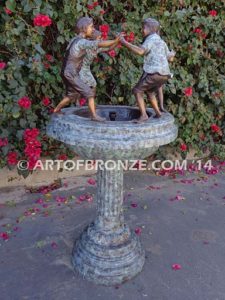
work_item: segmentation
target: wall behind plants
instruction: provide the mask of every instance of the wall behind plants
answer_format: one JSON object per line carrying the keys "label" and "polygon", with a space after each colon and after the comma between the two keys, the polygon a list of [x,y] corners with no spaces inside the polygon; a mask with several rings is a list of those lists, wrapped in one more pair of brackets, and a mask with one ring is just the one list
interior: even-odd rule
{"label": "wall behind plants", "polygon": [[[30,162],[30,172],[38,159],[42,156],[48,156],[53,159],[65,159],[74,155],[64,145],[45,136],[45,128],[54,107],[61,99],[64,93],[64,88],[60,75],[62,61],[66,46],[74,34],[73,28],[78,17],[86,15],[94,18],[96,27],[102,31],[104,37],[112,38],[112,32],[126,31],[127,35],[126,39],[137,44],[142,43],[141,28],[141,21],[147,17],[155,17],[161,22],[161,35],[171,49],[176,51],[176,58],[170,67],[175,76],[164,89],[166,108],[174,115],[179,126],[179,137],[172,145],[175,151],[180,151],[184,157],[190,147],[194,147],[200,154],[209,149],[214,157],[225,159],[225,122],[224,113],[225,109],[224,42],[225,29],[224,1],[191,1],[187,0],[173,1],[140,0],[128,1],[115,0],[107,1],[51,0],[47,1],[37,0],[32,1],[26,0],[19,1],[9,0],[0,5],[0,30],[1,34],[0,47],[0,148],[1,159],[0,168],[4,167],[15,168],[18,160],[24,159]],[[131,93],[131,88],[137,81],[142,71],[143,58],[135,56],[126,49],[119,47],[108,53],[100,54],[93,65],[93,71],[98,83],[97,102],[103,104],[114,104],[135,105],[134,98]]]}

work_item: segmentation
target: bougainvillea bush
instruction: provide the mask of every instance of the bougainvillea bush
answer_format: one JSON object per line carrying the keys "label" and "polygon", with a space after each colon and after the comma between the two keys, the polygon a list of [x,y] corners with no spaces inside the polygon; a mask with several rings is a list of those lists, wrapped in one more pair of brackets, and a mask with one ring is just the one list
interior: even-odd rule
{"label": "bougainvillea bush", "polygon": [[[175,151],[179,151],[183,154],[187,153],[190,148],[194,148],[200,153],[210,149],[212,157],[225,158],[225,128],[224,113],[225,109],[224,42],[225,28],[224,1],[192,1],[188,0],[172,1],[140,0],[129,1],[113,0],[108,1],[66,0],[58,1],[26,0],[16,1],[1,1],[1,12],[0,29],[1,33],[0,48],[0,150],[1,156],[0,167],[15,168],[18,160],[25,159],[29,162],[31,172],[38,158],[45,156],[55,159],[63,159],[74,156],[64,145],[47,137],[45,133],[45,128],[53,109],[62,98],[64,94],[64,87],[60,76],[63,54],[68,43],[74,36],[74,24],[79,17],[87,15],[94,18],[96,27],[101,30],[103,39],[112,38],[112,34],[121,31],[126,32],[126,40],[138,44],[142,43],[141,26],[142,20],[147,17],[157,18],[161,24],[161,35],[171,49],[176,50],[176,59],[170,66],[174,76],[164,88],[166,108],[175,116],[179,129],[179,137],[172,145]],[[106,104],[135,105],[135,101],[131,91],[132,86],[136,83],[142,71],[143,58],[136,56],[119,45],[116,49],[100,54],[93,64],[93,71],[98,82],[97,97],[97,103]],[[80,104],[84,105],[86,101],[82,99]]]}

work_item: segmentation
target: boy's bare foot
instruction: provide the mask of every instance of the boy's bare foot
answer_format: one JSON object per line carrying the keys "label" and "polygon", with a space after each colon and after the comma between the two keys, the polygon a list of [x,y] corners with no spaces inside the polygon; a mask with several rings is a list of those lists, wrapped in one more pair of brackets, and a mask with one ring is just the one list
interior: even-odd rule
{"label": "boy's bare foot", "polygon": [[103,118],[97,115],[93,116],[92,115],[91,120],[94,121],[102,122],[106,121],[106,118]]}
{"label": "boy's bare foot", "polygon": [[162,115],[161,114],[157,114],[152,118],[160,118]]}
{"label": "boy's bare foot", "polygon": [[166,112],[164,113],[168,112],[162,107],[160,107],[160,111],[162,112]]}
{"label": "boy's bare foot", "polygon": [[141,116],[140,118],[136,119],[133,120],[134,123],[141,123],[147,120],[148,120],[148,116],[147,115],[145,116]]}

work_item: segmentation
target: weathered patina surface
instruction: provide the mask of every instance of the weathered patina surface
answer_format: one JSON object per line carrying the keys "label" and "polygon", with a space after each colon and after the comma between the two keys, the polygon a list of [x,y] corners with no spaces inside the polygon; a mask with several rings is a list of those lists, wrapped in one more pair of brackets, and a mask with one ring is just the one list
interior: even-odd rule
{"label": "weathered patina surface", "polygon": [[99,284],[108,285],[113,285],[122,283],[134,277],[142,270],[145,258],[145,254],[138,237],[131,231],[124,221],[123,210],[123,171],[118,160],[130,160],[143,159],[155,152],[159,146],[172,142],[177,136],[177,128],[174,123],[174,119],[171,114],[166,113],[159,119],[153,118],[154,114],[152,109],[147,109],[148,120],[140,124],[133,123],[132,120],[139,117],[140,112],[137,108],[122,106],[97,106],[97,112],[101,117],[105,117],[107,121],[99,123],[91,121],[88,109],[87,107],[79,108],[68,108],[62,109],[62,113],[53,115],[47,127],[47,134],[52,137],[63,142],[73,149],[81,158],[108,161],[107,168],[98,168],[97,179],[97,214],[96,218],[84,231],[75,243],[72,255],[72,262],[76,270],[80,272],[85,278]]}

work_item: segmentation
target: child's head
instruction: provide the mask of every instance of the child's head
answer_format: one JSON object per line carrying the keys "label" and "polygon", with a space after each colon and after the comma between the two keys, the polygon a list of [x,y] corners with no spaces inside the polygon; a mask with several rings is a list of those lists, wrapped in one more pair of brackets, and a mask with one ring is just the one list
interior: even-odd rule
{"label": "child's head", "polygon": [[93,40],[100,40],[102,37],[102,33],[100,31],[96,30],[94,30],[90,38]]}
{"label": "child's head", "polygon": [[76,31],[78,34],[82,33],[87,37],[91,37],[92,33],[93,33],[94,29],[93,19],[88,17],[83,17],[79,19],[76,24]]}
{"label": "child's head", "polygon": [[160,28],[160,24],[157,20],[150,18],[148,18],[143,21],[143,25],[142,32],[143,30],[143,35],[146,36],[150,34],[157,33],[158,35]]}

